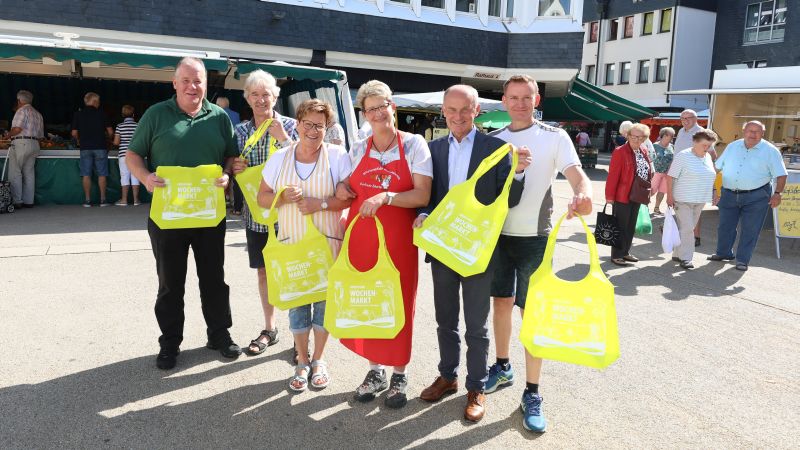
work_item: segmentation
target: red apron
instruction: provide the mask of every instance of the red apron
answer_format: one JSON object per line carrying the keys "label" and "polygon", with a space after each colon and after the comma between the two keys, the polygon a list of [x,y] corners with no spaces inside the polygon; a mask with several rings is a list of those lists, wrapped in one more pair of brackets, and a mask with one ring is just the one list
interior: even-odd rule
{"label": "red apron", "polygon": [[[417,212],[413,209],[384,205],[378,209],[377,215],[384,229],[388,251],[400,275],[405,311],[405,326],[394,339],[342,339],[341,344],[372,362],[389,366],[405,366],[410,360],[413,324],[418,277],[418,249],[413,243],[413,233],[412,226]],[[398,143],[400,159],[382,166],[378,160],[370,157],[372,137],[368,140],[366,152],[350,177],[350,187],[358,195],[351,204],[347,221],[348,225],[354,219],[364,201],[381,192],[403,192],[413,189],[413,181],[406,158],[400,132],[398,132]],[[377,260],[377,233],[371,220],[363,220],[356,224],[351,233],[349,252],[352,264],[358,270],[365,271],[373,267]]]}

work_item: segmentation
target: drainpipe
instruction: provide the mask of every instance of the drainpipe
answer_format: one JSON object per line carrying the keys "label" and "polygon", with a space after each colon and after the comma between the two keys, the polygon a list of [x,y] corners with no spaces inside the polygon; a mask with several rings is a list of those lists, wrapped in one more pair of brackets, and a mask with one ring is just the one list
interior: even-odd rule
{"label": "drainpipe", "polygon": [[602,37],[602,22],[606,19],[608,12],[608,6],[609,0],[597,0],[597,10],[599,18],[598,25],[598,33],[596,59],[595,69],[596,68],[595,74],[594,81],[595,86],[599,86],[599,80],[600,64],[599,66],[601,47]]}
{"label": "drainpipe", "polygon": [[[675,47],[675,43],[677,36],[677,23],[678,9],[681,5],[681,0],[676,0],[673,12],[672,19],[673,21],[671,29],[672,36],[671,43],[667,85],[667,92],[672,91],[672,80],[674,61]],[[666,100],[669,108],[671,100],[670,95],[666,95]],[[658,69],[656,66],[656,72]]]}

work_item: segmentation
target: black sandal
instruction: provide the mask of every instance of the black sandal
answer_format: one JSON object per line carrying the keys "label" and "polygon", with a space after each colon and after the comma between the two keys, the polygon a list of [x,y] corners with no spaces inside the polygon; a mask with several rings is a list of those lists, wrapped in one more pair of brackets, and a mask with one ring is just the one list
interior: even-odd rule
{"label": "black sandal", "polygon": [[[277,327],[273,330],[262,330],[260,334],[256,339],[252,340],[246,351],[250,355],[257,355],[261,354],[265,351],[267,347],[276,344],[278,341],[277,333],[278,331]],[[261,337],[266,337],[268,341],[265,343],[260,341]],[[253,351],[251,348],[254,346],[258,347],[258,351]]]}

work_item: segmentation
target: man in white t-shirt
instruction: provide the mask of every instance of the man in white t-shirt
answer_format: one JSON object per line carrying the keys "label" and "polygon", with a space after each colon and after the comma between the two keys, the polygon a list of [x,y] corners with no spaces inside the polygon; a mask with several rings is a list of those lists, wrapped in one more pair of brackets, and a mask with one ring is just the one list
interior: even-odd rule
{"label": "man in white t-shirt", "polygon": [[[562,129],[549,126],[535,120],[533,115],[540,98],[536,81],[527,75],[511,76],[504,86],[503,102],[512,120],[510,125],[491,134],[518,147],[528,147],[532,155],[532,164],[525,169],[524,190],[519,204],[510,209],[497,245],[498,255],[492,290],[494,301],[494,327],[497,362],[491,367],[485,393],[493,392],[500,385],[512,382],[513,373],[509,359],[513,307],[516,303],[524,311],[529,278],[541,263],[552,226],[551,219],[553,204],[552,185],[558,171],[562,173],[571,185],[574,195],[568,206],[568,218],[592,213],[591,182],[581,168],[580,160],[568,134]],[[526,388],[522,398],[523,426],[530,431],[544,432],[547,425],[542,412],[538,386],[543,361],[526,353]]]}

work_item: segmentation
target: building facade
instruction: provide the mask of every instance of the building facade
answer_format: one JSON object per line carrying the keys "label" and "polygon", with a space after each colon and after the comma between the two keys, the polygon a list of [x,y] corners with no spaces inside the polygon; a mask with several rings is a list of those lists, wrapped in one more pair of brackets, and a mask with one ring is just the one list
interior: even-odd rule
{"label": "building facade", "polygon": [[668,96],[667,91],[705,88],[709,85],[717,13],[717,2],[700,0],[689,2],[661,0],[587,1],[584,7],[584,48],[582,58],[581,78],[621,96],[653,109],[664,111],[675,111],[687,108],[702,110],[708,108],[708,97],[704,95]]}
{"label": "building facade", "polygon": [[223,2],[204,0],[179,0],[168,2],[139,1],[115,2],[104,0],[72,2],[5,0],[0,36],[14,36],[31,39],[52,39],[55,33],[74,35],[73,40],[139,48],[164,47],[217,52],[221,57],[242,58],[258,61],[281,61],[347,70],[352,88],[371,78],[386,80],[396,91],[416,92],[438,90],[457,82],[469,83],[488,93],[498,93],[503,80],[515,73],[526,73],[542,81],[552,95],[562,95],[580,68],[581,61],[583,0],[234,0]]}

